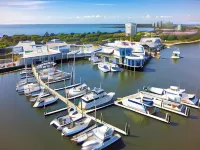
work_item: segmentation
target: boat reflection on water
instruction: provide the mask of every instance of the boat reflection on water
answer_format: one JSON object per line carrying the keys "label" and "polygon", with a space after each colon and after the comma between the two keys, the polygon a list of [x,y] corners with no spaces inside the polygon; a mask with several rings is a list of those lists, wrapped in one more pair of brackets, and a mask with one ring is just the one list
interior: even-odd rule
{"label": "boat reflection on water", "polygon": [[134,124],[136,124],[143,127],[148,126],[150,122],[149,123],[149,118],[139,114],[131,112],[132,111],[124,111],[124,113],[128,118],[134,122]]}
{"label": "boat reflection on water", "polygon": [[178,59],[173,58],[175,59],[171,59],[173,64],[177,64],[178,63],[180,59],[176,58]]}

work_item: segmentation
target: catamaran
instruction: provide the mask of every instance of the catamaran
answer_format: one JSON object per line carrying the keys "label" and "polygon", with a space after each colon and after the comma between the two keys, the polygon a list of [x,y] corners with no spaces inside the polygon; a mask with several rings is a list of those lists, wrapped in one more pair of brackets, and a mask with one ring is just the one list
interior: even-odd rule
{"label": "catamaran", "polygon": [[87,94],[82,97],[81,98],[81,102],[80,100],[78,107],[79,105],[79,108],[85,109],[89,109],[93,107],[102,105],[106,103],[110,102],[115,94],[116,93],[111,92],[107,94],[103,89],[99,88],[96,88],[96,87],[91,91],[87,93]]}
{"label": "catamaran", "polygon": [[50,122],[50,125],[54,126],[57,130],[62,130],[63,127],[71,123],[72,122],[78,121],[79,120],[83,118],[83,115],[82,114],[77,112],[76,108],[72,107],[71,106],[68,110],[68,115],[65,115],[57,117],[53,120]]}
{"label": "catamaran", "polygon": [[73,122],[72,122],[68,125],[66,125],[62,130],[62,134],[60,135],[65,136],[69,136],[77,133],[80,132],[89,127],[89,125],[92,120],[91,118],[84,118],[79,121]]}

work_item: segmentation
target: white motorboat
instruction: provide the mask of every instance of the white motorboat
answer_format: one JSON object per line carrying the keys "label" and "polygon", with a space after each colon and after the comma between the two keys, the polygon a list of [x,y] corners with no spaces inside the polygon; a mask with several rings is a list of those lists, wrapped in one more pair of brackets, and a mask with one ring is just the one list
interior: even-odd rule
{"label": "white motorboat", "polygon": [[62,134],[60,135],[65,136],[69,136],[77,133],[80,132],[89,127],[89,125],[92,119],[90,118],[83,118],[82,120],[75,122],[71,122],[69,125],[65,126],[62,130]]}
{"label": "white motorboat", "polygon": [[108,64],[104,63],[100,63],[99,62],[98,67],[101,71],[105,73],[110,71],[110,66]]}
{"label": "white motorboat", "polygon": [[68,93],[66,93],[70,99],[72,97],[82,96],[87,93],[90,89],[85,83],[82,84],[76,87],[74,87],[68,90],[65,91]]}
{"label": "white motorboat", "polygon": [[43,63],[37,66],[36,65],[36,69],[37,71],[49,68],[52,68],[57,64],[53,62],[43,62]]}
{"label": "white motorboat", "polygon": [[180,89],[179,87],[175,86],[171,86],[167,89],[158,88],[152,87],[144,87],[144,91],[145,89],[146,91],[161,95],[164,99],[167,99],[174,102],[178,103],[182,103],[184,104],[193,107],[191,106],[199,107],[200,105],[200,101],[196,96],[195,94],[190,94],[184,93],[185,91],[185,89]]}
{"label": "white motorboat", "polygon": [[28,90],[33,87],[37,87],[40,85],[37,83],[28,83],[30,84],[26,84],[22,86],[18,87],[17,92],[20,93],[24,94],[25,90]]}
{"label": "white motorboat", "polygon": [[165,89],[154,87],[143,87],[143,88],[145,91],[160,95],[163,99],[167,99],[175,102],[180,103],[181,99],[180,95],[178,94],[173,93],[175,92],[171,92],[168,90],[166,91]]}
{"label": "white motorboat", "polygon": [[143,113],[150,114],[154,114],[156,111],[156,107],[152,104],[154,104],[153,99],[149,98],[143,97],[141,93],[138,97],[129,99],[130,98],[125,98],[122,100],[122,104],[125,106],[132,108]]}
{"label": "white motorboat", "polygon": [[180,51],[178,50],[174,50],[171,57],[173,59],[178,59],[182,56],[180,56]]}
{"label": "white motorboat", "polygon": [[96,88],[96,87],[91,91],[87,93],[87,94],[82,97],[81,98],[81,102],[80,100],[78,107],[79,105],[79,108],[85,109],[89,109],[93,107],[102,105],[107,103],[110,102],[115,94],[116,93],[111,92],[107,94],[103,89],[99,88]]}
{"label": "white motorboat", "polygon": [[61,72],[62,71],[59,71],[54,68],[49,68],[39,71],[39,75],[42,80],[47,80],[49,76],[49,75],[53,75]]}
{"label": "white motorboat", "polygon": [[56,118],[52,121],[51,121],[50,125],[54,126],[57,130],[62,130],[63,127],[71,123],[71,122],[75,122],[83,118],[83,115],[82,114],[77,112],[76,108],[72,107],[71,106],[68,110],[68,115],[60,116]]}
{"label": "white motorboat", "polygon": [[34,83],[36,82],[36,79],[33,77],[29,78],[23,79],[18,82],[16,86],[16,91],[17,91],[23,88],[23,86],[27,84]]}
{"label": "white motorboat", "polygon": [[166,93],[168,97],[171,95],[178,95],[180,98],[180,102],[186,105],[190,105],[189,106],[193,105],[199,107],[200,105],[200,101],[196,96],[195,94],[190,94],[184,93],[185,91],[185,89],[180,89],[179,87],[175,86],[171,86],[167,89],[165,89]]}
{"label": "white motorboat", "polygon": [[40,107],[44,107],[50,105],[54,103],[58,100],[58,97],[57,96],[49,95],[51,96],[43,97],[44,98],[38,97],[38,98],[33,106],[34,107],[36,108]]}
{"label": "white motorboat", "polygon": [[84,141],[84,143],[82,145],[82,150],[97,150],[105,148],[117,141],[122,137],[118,134],[114,134],[114,129],[105,125],[102,126],[97,128],[96,128],[91,132],[87,134],[86,135]]}
{"label": "white motorboat", "polygon": [[39,95],[41,91],[42,90],[40,85],[38,84],[30,84],[23,86],[25,87],[24,92],[25,95],[28,96],[35,95]]}
{"label": "white motorboat", "polygon": [[20,72],[21,77],[22,76],[26,76],[28,74],[32,74],[33,73],[31,69],[26,69]]}
{"label": "white motorboat", "polygon": [[64,79],[62,80],[66,79],[66,80],[70,79],[72,75],[70,74],[72,73],[61,72],[56,74],[50,75],[49,74],[48,80],[51,81],[61,80]]}
{"label": "white motorboat", "polygon": [[110,63],[110,70],[113,72],[123,72],[123,69],[121,68],[116,64]]}

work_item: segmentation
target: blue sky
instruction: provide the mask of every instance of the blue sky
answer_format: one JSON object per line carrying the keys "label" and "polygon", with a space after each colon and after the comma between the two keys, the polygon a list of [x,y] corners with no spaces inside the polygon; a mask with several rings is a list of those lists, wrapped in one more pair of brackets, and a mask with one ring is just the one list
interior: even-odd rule
{"label": "blue sky", "polygon": [[143,23],[151,23],[157,21],[172,21],[175,23],[200,23],[200,0],[0,0],[0,24],[63,24],[80,23],[78,24],[105,23],[124,23],[128,22]]}

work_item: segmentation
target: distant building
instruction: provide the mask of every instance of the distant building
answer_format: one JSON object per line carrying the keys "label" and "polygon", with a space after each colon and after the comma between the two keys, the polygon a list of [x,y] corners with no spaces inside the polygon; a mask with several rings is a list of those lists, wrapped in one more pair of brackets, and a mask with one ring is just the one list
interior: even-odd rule
{"label": "distant building", "polygon": [[161,40],[162,39],[153,37],[151,38],[141,38],[140,43],[141,45],[145,45],[149,46],[150,49],[159,50],[160,50],[160,49],[162,45]]}
{"label": "distant building", "polygon": [[182,31],[183,29],[182,25],[180,23],[177,27],[177,28],[178,31]]}
{"label": "distant building", "polygon": [[137,24],[133,23],[127,23],[126,25],[125,23],[125,28],[126,36],[132,36],[136,35],[137,31]]}

